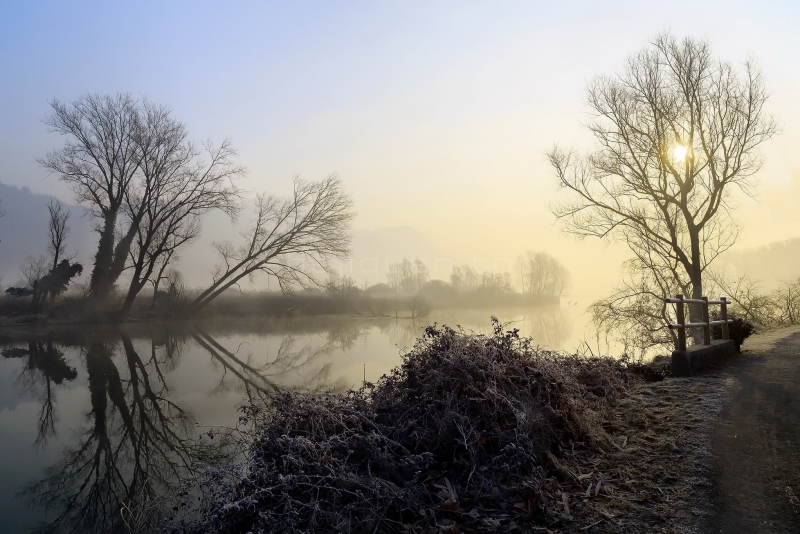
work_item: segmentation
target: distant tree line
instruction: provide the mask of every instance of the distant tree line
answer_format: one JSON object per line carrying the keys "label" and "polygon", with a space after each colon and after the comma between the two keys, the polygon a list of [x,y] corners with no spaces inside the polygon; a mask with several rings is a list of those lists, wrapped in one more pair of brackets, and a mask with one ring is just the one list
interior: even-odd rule
{"label": "distant tree line", "polygon": [[[511,272],[478,271],[468,264],[453,266],[449,281],[431,279],[429,270],[424,260],[404,258],[388,265],[387,283],[359,286],[355,279],[349,276],[331,274],[321,291],[306,291],[294,295],[286,312],[300,308],[309,313],[353,313],[359,315],[377,316],[394,314],[401,310],[410,313],[411,318],[425,316],[434,308],[478,308],[492,306],[523,306],[557,304],[564,291],[568,288],[570,275],[565,266],[547,253],[528,252],[520,257],[519,266],[524,258],[536,267],[531,274],[524,266],[517,274],[519,287],[525,287],[525,291],[516,291]],[[264,294],[262,306],[266,308],[271,305],[269,296]],[[326,304],[314,299],[323,295],[332,302]]]}
{"label": "distant tree line", "polygon": [[397,292],[408,293],[418,292],[431,283],[440,288],[447,286],[458,293],[475,292],[505,294],[515,292],[514,280],[518,285],[521,293],[541,297],[560,297],[569,286],[571,278],[569,271],[561,262],[546,252],[529,251],[517,258],[514,273],[506,272],[480,271],[467,264],[453,266],[448,283],[440,280],[430,280],[430,274],[425,262],[419,259],[412,261],[404,258],[400,262],[390,263],[387,275],[387,288]]}

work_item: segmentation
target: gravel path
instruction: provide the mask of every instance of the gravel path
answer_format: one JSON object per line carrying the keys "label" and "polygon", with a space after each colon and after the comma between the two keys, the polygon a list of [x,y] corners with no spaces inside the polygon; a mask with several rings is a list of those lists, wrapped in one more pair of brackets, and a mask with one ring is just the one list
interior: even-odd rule
{"label": "gravel path", "polygon": [[[570,468],[579,473],[591,473],[571,495],[576,520],[550,532],[691,534],[800,533],[800,326],[759,334],[745,341],[745,352],[694,377],[669,379],[660,382],[633,386],[613,411],[609,434],[615,445],[605,455],[575,454]],[[601,490],[580,498],[591,482],[602,481]]]}
{"label": "gravel path", "polygon": [[744,348],[749,351],[724,366],[726,397],[720,417],[711,430],[713,499],[714,509],[705,529],[710,533],[785,533],[800,532],[800,334],[785,330],[746,342]]}

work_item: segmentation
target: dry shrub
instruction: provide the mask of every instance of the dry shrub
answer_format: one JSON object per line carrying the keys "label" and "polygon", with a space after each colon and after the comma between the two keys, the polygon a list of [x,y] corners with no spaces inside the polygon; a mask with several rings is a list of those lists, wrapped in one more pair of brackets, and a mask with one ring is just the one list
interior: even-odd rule
{"label": "dry shrub", "polygon": [[557,457],[578,442],[601,451],[608,439],[602,428],[603,413],[625,390],[626,383],[635,377],[624,361],[570,356],[536,350],[514,330],[506,332],[495,319],[494,334],[486,336],[430,326],[401,364],[377,383],[345,394],[281,393],[267,405],[245,407],[243,419],[253,427],[245,460],[233,468],[211,470],[194,491],[202,492],[197,506],[188,506],[172,524],[173,531],[206,532],[421,532],[448,526],[491,532],[509,530],[525,524],[557,522],[560,518],[557,478],[565,471]]}

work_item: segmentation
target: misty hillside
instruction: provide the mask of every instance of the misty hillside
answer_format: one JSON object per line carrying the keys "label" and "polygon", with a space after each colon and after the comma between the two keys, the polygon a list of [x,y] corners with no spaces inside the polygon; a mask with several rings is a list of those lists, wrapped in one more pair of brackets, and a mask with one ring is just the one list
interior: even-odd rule
{"label": "misty hillside", "polygon": [[[14,285],[20,278],[19,269],[27,256],[47,254],[48,218],[47,204],[55,197],[33,193],[26,187],[21,188],[0,183],[0,198],[5,215],[0,218],[0,274],[3,286]],[[69,255],[77,254],[77,260],[86,266],[90,265],[94,250],[96,238],[90,221],[82,208],[64,204],[70,212],[69,226],[71,230],[67,239],[68,246],[67,251]]]}

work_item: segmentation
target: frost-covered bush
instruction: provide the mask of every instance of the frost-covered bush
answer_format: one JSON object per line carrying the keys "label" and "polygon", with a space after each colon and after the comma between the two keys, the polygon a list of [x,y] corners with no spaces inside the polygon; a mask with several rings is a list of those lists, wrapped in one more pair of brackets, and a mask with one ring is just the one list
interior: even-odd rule
{"label": "frost-covered bush", "polygon": [[172,522],[172,531],[201,532],[398,532],[411,525],[420,528],[449,524],[478,529],[543,520],[556,509],[555,463],[562,447],[578,441],[601,446],[606,438],[600,426],[600,413],[624,391],[625,383],[634,376],[624,362],[598,358],[589,359],[534,350],[528,341],[496,324],[491,336],[470,334],[445,327],[430,327],[399,366],[375,384],[343,394],[282,393],[267,404],[245,406],[243,419],[252,426],[245,461],[231,468],[211,470],[189,493],[200,493]]}

